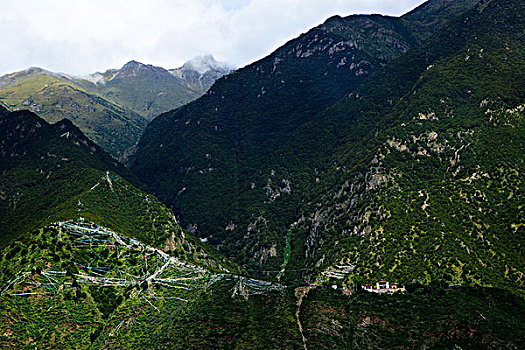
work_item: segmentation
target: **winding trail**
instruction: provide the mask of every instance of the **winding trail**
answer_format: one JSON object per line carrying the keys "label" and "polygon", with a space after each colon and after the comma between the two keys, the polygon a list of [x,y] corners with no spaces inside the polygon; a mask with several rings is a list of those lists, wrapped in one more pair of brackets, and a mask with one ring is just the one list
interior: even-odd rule
{"label": "winding trail", "polygon": [[300,321],[300,312],[301,306],[303,299],[308,293],[311,287],[299,287],[295,289],[295,294],[298,299],[297,303],[297,307],[295,315],[296,317],[296,321],[302,338],[303,344],[304,349],[307,350],[307,340],[304,335],[302,325]]}

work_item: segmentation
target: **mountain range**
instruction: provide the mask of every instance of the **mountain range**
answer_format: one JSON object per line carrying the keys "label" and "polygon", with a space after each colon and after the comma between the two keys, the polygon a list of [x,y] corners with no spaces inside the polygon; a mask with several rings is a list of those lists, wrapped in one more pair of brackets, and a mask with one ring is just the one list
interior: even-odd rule
{"label": "mountain range", "polygon": [[132,61],[128,62],[120,69],[111,69],[101,73],[96,73],[83,77],[77,77],[66,74],[52,72],[39,68],[32,68],[0,77],[0,100],[8,109],[17,110],[26,109],[37,113],[49,122],[54,123],[64,118],[71,120],[78,127],[92,140],[118,159],[125,160],[133,151],[133,147],[138,141],[142,132],[149,121],[159,114],[186,104],[204,94],[214,81],[231,70],[228,65],[218,62],[211,56],[195,57],[179,68],[169,71],[163,68]]}
{"label": "mountain range", "polygon": [[[319,349],[524,348],[524,344],[523,176],[525,141],[525,11],[520,0],[430,0],[400,18],[377,15],[335,16],[254,63],[218,78],[224,66],[205,57],[169,71],[135,62],[79,80],[76,87],[118,107],[125,101],[148,123],[126,168],[66,117],[51,124],[31,111],[9,111],[0,106],[0,345],[4,348],[34,348]],[[168,75],[185,80],[192,89],[212,85],[200,98],[151,118],[144,115],[143,101],[129,81],[132,77],[155,95]],[[390,282],[403,288],[370,293],[371,286]]]}
{"label": "mountain range", "polygon": [[[494,347],[517,348],[523,346],[518,316],[524,308],[523,299],[503,290],[487,288],[449,288],[447,284],[407,285],[408,294],[394,296],[373,295],[359,290],[340,289],[336,284],[287,285],[274,281],[250,277],[247,271],[214,252],[211,246],[181,228],[172,212],[153,196],[141,190],[123,177],[136,181],[131,174],[95,145],[67,120],[51,125],[29,111],[8,112],[0,108],[4,144],[2,150],[2,211],[2,232],[0,268],[0,343],[3,348],[119,348],[242,349],[255,348],[320,349],[354,347],[399,348],[410,344],[416,347]],[[35,165],[41,166],[44,173],[34,170]]]}

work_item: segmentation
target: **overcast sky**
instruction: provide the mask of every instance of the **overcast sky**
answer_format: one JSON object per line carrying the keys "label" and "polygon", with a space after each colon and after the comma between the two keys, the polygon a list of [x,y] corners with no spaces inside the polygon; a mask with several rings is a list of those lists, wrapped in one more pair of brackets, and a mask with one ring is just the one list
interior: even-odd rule
{"label": "overcast sky", "polygon": [[286,42],[336,14],[343,16],[359,13],[377,13],[399,16],[421,4],[425,0],[1,0],[0,11],[0,75],[34,66],[42,67],[50,70],[80,75],[113,68],[118,68],[131,59],[168,68],[175,68],[196,55],[212,54],[218,59],[237,67],[243,66],[265,56]]}

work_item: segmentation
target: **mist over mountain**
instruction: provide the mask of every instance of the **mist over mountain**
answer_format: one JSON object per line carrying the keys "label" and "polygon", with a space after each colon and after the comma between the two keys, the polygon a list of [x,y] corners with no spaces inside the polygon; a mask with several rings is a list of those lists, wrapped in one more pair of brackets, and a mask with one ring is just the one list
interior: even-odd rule
{"label": "mist over mountain", "polygon": [[127,62],[121,69],[110,69],[103,73],[96,73],[88,76],[84,81],[78,82],[109,100],[129,108],[143,116],[149,121],[158,115],[169,110],[176,108],[196,99],[206,92],[213,82],[233,70],[224,63],[216,62],[212,55],[201,57],[196,57],[189,61],[179,68],[170,70],[134,61]]}
{"label": "mist over mountain", "polygon": [[179,68],[169,70],[173,75],[185,81],[191,87],[199,91],[207,91],[213,84],[217,80],[223,76],[234,70],[232,67],[225,63],[216,61],[210,54],[205,56],[199,56],[192,59]]}

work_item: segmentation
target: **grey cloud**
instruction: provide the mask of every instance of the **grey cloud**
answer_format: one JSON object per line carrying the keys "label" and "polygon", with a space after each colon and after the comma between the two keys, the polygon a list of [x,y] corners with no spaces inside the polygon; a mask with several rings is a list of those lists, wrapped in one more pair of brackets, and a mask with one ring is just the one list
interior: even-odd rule
{"label": "grey cloud", "polygon": [[133,59],[166,67],[175,67],[194,56],[210,53],[221,59],[240,67],[268,54],[282,44],[335,14],[348,15],[355,13],[380,13],[392,15],[400,15],[420,4],[422,0],[192,0],[113,0],[78,0],[74,1],[52,0],[3,0],[3,10],[0,14],[0,37],[3,53],[0,63],[0,74],[35,66],[41,66],[47,69],[81,75],[123,65],[128,60]]}

